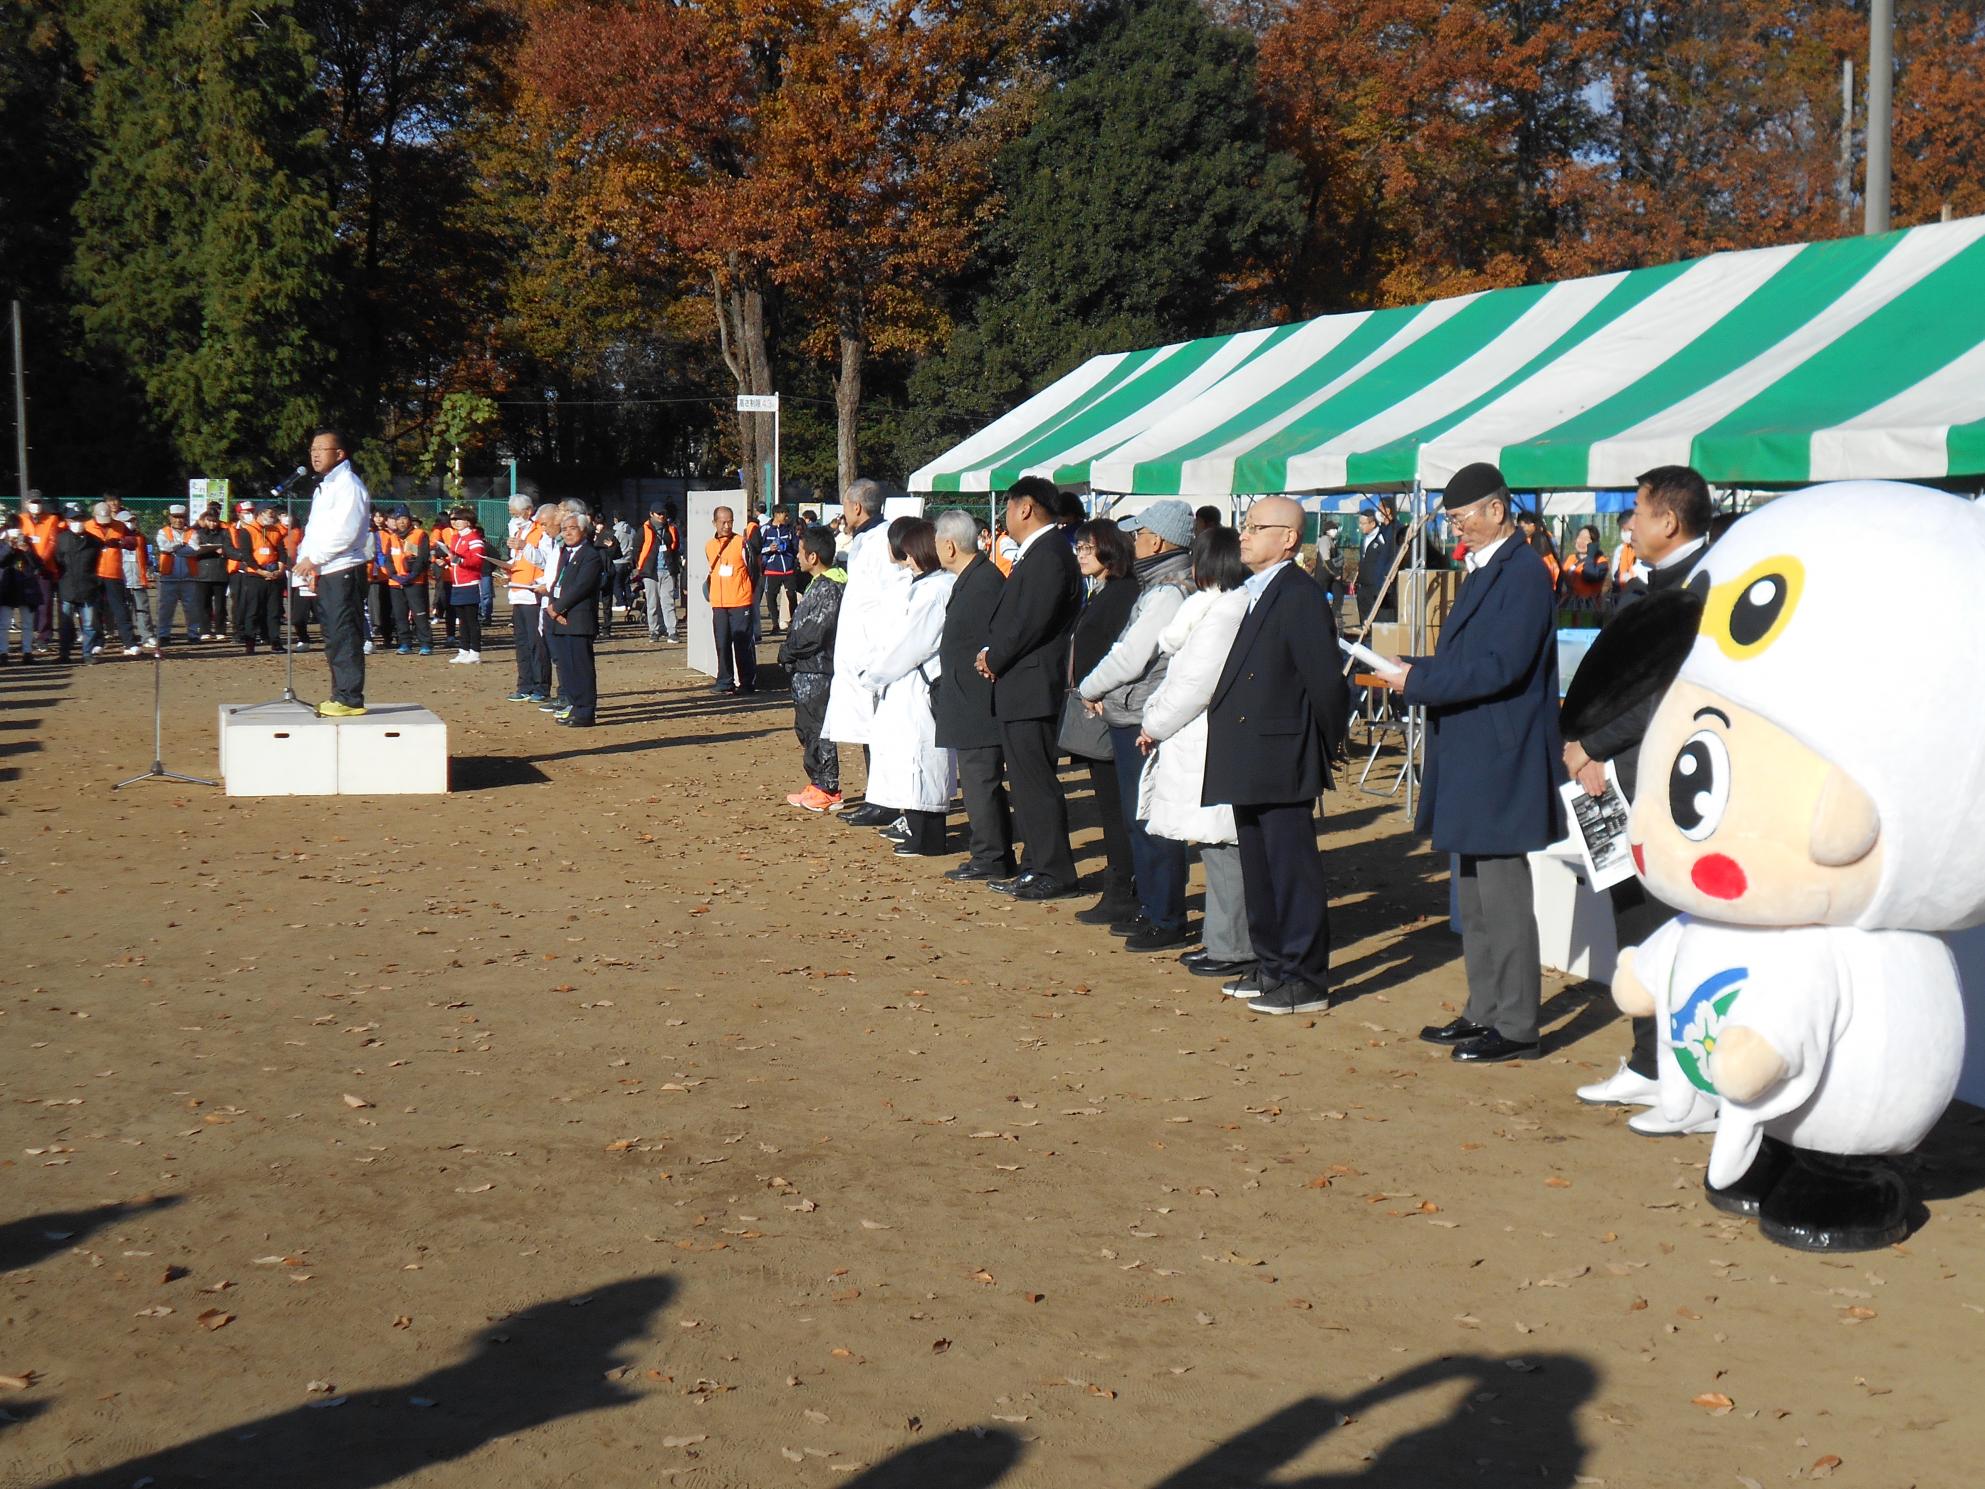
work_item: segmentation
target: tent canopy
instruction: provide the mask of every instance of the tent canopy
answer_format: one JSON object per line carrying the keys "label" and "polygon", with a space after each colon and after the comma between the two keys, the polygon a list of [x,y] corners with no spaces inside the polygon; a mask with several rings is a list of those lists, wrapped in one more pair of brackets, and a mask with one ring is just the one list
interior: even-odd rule
{"label": "tent canopy", "polygon": [[1479,459],[1497,462],[1514,489],[1630,488],[1639,472],[1661,464],[1690,463],[1717,484],[1773,485],[1856,478],[1938,478],[1985,473],[1985,216],[1865,237],[1719,254],[1694,261],[1315,320],[1092,359],[912,476],[913,491],[999,491],[1025,473],[1117,493],[1211,496],[1442,484],[1457,468]]}

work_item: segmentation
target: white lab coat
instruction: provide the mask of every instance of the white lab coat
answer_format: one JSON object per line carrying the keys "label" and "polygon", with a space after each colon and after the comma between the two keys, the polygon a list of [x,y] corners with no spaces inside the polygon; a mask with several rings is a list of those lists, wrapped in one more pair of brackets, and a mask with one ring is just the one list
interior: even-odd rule
{"label": "white lab coat", "polygon": [[1144,705],[1141,728],[1160,744],[1147,759],[1140,779],[1138,815],[1151,835],[1179,841],[1210,844],[1236,844],[1237,834],[1232,806],[1202,806],[1207,740],[1206,711],[1248,607],[1245,590],[1201,591],[1189,595],[1159,636],[1159,649],[1171,658],[1162,682]]}
{"label": "white lab coat", "polygon": [[848,575],[837,626],[833,674],[822,736],[840,744],[873,744],[875,695],[857,681],[859,674],[882,656],[896,638],[895,625],[901,617],[905,591],[911,582],[908,569],[894,564],[890,557],[886,523],[880,523],[853,538],[845,565]]}
{"label": "white lab coat", "polygon": [[1954,960],[1944,943],[1928,933],[1831,927],[1759,928],[1729,926],[1681,915],[1666,924],[1634,951],[1634,973],[1656,1000],[1661,1110],[1674,1119],[1688,1112],[1699,1089],[1714,1093],[1714,1045],[1734,1026],[1762,1035],[1788,1067],[1781,1081],[1747,1104],[1724,1095],[1707,1173],[1710,1184],[1726,1189],[1749,1169],[1765,1133],[1802,1150],[1845,1155],[1898,1154],[1915,1149],[1950,1102],[1964,1051],[1964,1011]]}
{"label": "white lab coat", "polygon": [[887,651],[859,675],[858,681],[878,702],[875,706],[866,799],[897,810],[943,812],[950,803],[956,779],[955,752],[936,745],[930,686],[940,674],[938,650],[955,575],[939,569],[889,593],[900,598],[889,632],[897,639]]}

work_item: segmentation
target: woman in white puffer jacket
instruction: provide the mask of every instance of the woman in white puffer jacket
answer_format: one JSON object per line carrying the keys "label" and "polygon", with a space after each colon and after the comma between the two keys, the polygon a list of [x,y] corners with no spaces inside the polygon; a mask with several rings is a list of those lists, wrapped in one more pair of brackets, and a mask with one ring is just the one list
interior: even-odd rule
{"label": "woman in white puffer jacket", "polygon": [[1193,545],[1193,576],[1198,585],[1160,635],[1159,646],[1169,660],[1162,683],[1144,705],[1138,744],[1148,755],[1140,781],[1138,814],[1151,835],[1198,844],[1207,882],[1202,954],[1186,963],[1193,972],[1239,979],[1254,968],[1255,958],[1248,923],[1233,808],[1202,805],[1207,739],[1206,711],[1248,607],[1238,537],[1231,528],[1214,528],[1202,533]]}
{"label": "woman in white puffer jacket", "polygon": [[901,608],[886,617],[888,642],[880,655],[856,674],[856,681],[876,698],[865,799],[898,813],[882,831],[896,843],[898,856],[935,856],[944,850],[946,813],[956,784],[956,753],[936,744],[931,690],[941,670],[939,648],[954,575],[939,566],[932,521],[908,517],[895,520],[887,531],[891,561],[914,577],[897,589]]}

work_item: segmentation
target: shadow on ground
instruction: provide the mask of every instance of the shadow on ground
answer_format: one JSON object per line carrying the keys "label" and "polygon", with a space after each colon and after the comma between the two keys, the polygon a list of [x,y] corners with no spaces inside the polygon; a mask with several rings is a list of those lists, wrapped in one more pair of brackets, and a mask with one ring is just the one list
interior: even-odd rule
{"label": "shadow on ground", "polygon": [[440,1463],[457,1460],[493,1441],[561,1418],[634,1405],[645,1398],[607,1375],[619,1367],[622,1346],[653,1334],[656,1314],[670,1301],[675,1285],[664,1277],[641,1277],[610,1284],[584,1296],[554,1299],[494,1323],[479,1336],[467,1358],[407,1382],[341,1397],[323,1398],[101,1470],[46,1484],[42,1489],[127,1489],[136,1482],[167,1489],[213,1486],[281,1485],[285,1489],[378,1489]]}

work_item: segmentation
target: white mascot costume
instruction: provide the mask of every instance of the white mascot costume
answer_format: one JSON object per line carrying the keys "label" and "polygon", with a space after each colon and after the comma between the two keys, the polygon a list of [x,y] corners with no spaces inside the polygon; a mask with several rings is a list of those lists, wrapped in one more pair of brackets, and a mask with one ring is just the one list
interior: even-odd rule
{"label": "white mascot costume", "polygon": [[[1708,1165],[1707,1194],[1720,1209],[1754,1215],[1774,1242],[1813,1251],[1873,1249],[1909,1233],[1910,1193],[1886,1156],[1908,1153],[1924,1138],[1954,1095],[1964,1049],[1964,1014],[1955,962],[1935,933],[1985,920],[1985,631],[1977,585],[1985,569],[1985,506],[1916,486],[1868,482],[1822,486],[1775,500],[1733,525],[1689,581],[1703,606],[1694,642],[1645,737],[1630,832],[1637,865],[1652,892],[1684,913],[1620,957],[1613,995],[1624,1012],[1658,1019],[1662,1111],[1680,1117],[1705,1093],[1720,1099],[1721,1118]],[[1863,535],[1870,522],[1911,535],[1912,625],[1899,634],[1871,602]]]}

